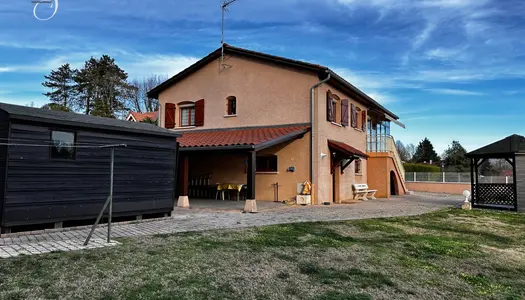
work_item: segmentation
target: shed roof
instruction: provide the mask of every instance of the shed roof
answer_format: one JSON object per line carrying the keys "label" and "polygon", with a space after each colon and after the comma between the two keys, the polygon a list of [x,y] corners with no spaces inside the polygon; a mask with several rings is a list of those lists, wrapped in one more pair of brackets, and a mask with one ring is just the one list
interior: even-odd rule
{"label": "shed roof", "polygon": [[149,118],[150,119],[153,121],[157,121],[158,117],[158,111],[141,113],[139,112],[130,111],[128,115],[128,119],[131,115],[136,122],[141,122]]}
{"label": "shed roof", "polygon": [[466,157],[474,157],[495,158],[508,156],[512,154],[519,153],[525,153],[525,137],[515,134],[505,138],[473,151],[467,153]]}
{"label": "shed roof", "polygon": [[180,136],[180,134],[173,131],[150,124],[133,122],[109,118],[86,115],[70,112],[66,112],[50,110],[10,104],[0,103],[0,109],[8,113],[10,118],[12,119],[62,125],[108,130],[118,131],[142,134],[175,137]]}
{"label": "shed roof", "polygon": [[[235,55],[272,63],[284,66],[298,69],[316,74],[321,79],[325,79],[329,73],[332,79],[328,82],[344,92],[352,93],[350,96],[354,95],[357,101],[363,102],[371,107],[384,113],[398,121],[399,117],[387,109],[365,93],[344,79],[328,67],[320,65],[259,52],[224,44],[224,54]],[[170,87],[187,77],[221,56],[222,52],[222,47],[221,47],[174,76],[148,92],[148,96],[154,98],[158,99],[160,93]]]}

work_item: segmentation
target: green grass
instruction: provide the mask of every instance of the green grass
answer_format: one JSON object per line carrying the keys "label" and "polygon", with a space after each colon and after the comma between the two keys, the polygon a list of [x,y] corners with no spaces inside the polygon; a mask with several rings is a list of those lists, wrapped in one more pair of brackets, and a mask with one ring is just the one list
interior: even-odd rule
{"label": "green grass", "polygon": [[525,215],[503,212],[449,209],[421,216],[341,222],[288,224],[237,230],[228,230],[120,239],[121,246],[77,252],[54,253],[0,260],[0,299],[312,299],[316,300],[423,299],[525,299]]}

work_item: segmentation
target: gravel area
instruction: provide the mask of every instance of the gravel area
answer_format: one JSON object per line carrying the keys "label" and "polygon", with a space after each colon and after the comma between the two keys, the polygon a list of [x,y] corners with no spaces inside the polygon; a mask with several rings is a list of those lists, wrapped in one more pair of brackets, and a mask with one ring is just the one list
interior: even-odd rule
{"label": "gravel area", "polygon": [[[463,199],[458,195],[440,195],[421,193],[416,194],[393,198],[389,200],[383,199],[371,200],[364,202],[326,206],[288,207],[272,211],[265,211],[255,214],[247,214],[236,212],[192,210],[184,209],[176,209],[173,213],[171,218],[152,221],[122,224],[115,224],[112,228],[112,238],[138,236],[219,229],[238,228],[277,224],[303,222],[330,221],[417,215],[459,204]],[[47,245],[51,242],[66,241],[71,246],[69,250],[77,250],[76,244],[79,250],[90,229],[83,228],[61,232],[14,236],[0,238],[0,254],[7,252],[13,254],[13,250],[18,245],[29,245],[36,249],[42,248],[42,242]],[[104,226],[100,226],[95,232],[93,237],[98,240],[104,240],[107,230]],[[38,254],[37,250],[30,254]]]}

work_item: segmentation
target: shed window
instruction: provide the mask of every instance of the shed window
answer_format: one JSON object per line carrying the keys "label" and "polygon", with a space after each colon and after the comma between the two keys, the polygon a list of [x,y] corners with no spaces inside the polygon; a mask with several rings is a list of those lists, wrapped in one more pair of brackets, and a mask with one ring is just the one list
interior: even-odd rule
{"label": "shed window", "polygon": [[189,126],[195,126],[195,109],[194,105],[190,106],[185,106],[180,108],[181,120],[181,125],[182,127]]}
{"label": "shed window", "polygon": [[256,172],[276,172],[278,171],[277,162],[277,156],[275,155],[269,155],[267,156],[258,156],[256,159]]}
{"label": "shed window", "polygon": [[236,115],[236,98],[235,96],[231,96],[227,98],[227,115]]}
{"label": "shed window", "polygon": [[56,159],[75,159],[76,152],[74,146],[75,142],[76,134],[72,132],[56,131],[52,131],[51,134],[52,147],[51,148],[51,158]]}

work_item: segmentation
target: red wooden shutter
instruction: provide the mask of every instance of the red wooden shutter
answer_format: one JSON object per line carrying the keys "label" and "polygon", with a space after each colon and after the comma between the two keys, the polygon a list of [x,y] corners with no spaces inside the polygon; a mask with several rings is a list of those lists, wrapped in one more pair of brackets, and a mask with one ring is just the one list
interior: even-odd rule
{"label": "red wooden shutter", "polygon": [[367,115],[366,110],[364,110],[360,113],[362,113],[362,129],[365,133],[366,130],[367,122]]}
{"label": "red wooden shutter", "polygon": [[172,103],[166,103],[165,108],[165,128],[166,128],[170,129],[175,128],[176,123],[175,120],[176,105]]}
{"label": "red wooden shutter", "polygon": [[328,90],[326,99],[327,105],[327,121],[331,122],[335,121],[333,108],[332,101],[331,93]]}
{"label": "red wooden shutter", "polygon": [[195,102],[195,126],[204,126],[204,111],[205,101],[206,100],[202,99]]}
{"label": "red wooden shutter", "polygon": [[353,104],[351,104],[351,125],[353,128],[357,128],[357,109],[355,105]]}
{"label": "red wooden shutter", "polygon": [[343,99],[341,103],[341,125],[346,126],[350,125],[349,124],[349,119],[348,104],[349,100],[347,99]]}

